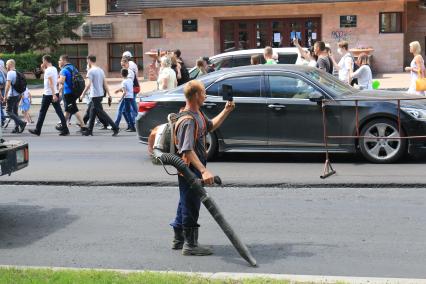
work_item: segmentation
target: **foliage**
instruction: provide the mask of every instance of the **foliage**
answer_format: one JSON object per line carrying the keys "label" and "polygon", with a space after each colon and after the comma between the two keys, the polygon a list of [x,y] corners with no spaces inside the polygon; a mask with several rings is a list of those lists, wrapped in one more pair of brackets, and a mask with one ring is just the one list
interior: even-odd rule
{"label": "foliage", "polygon": [[82,15],[70,15],[67,13],[55,13],[56,9],[63,0],[10,0],[0,5],[0,38],[4,47],[9,53],[22,53],[34,50],[42,50],[46,48],[54,48],[58,46],[58,42],[64,38],[69,38],[73,40],[77,40],[81,37],[74,31],[83,24],[84,18]]}
{"label": "foliage", "polygon": [[[34,72],[36,68],[39,68],[41,64],[43,54],[41,53],[27,52],[24,53],[16,54],[17,53],[3,54],[0,53],[0,59],[4,60],[5,62],[10,59],[14,59],[16,63],[16,68],[18,71],[25,72]],[[56,66],[59,58],[59,54],[55,53],[49,55],[53,56],[52,57],[53,63]]]}

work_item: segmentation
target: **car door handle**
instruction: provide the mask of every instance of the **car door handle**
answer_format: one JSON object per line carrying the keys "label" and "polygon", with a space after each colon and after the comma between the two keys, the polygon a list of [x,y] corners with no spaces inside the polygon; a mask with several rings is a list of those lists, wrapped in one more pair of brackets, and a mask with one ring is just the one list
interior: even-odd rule
{"label": "car door handle", "polygon": [[285,109],[286,107],[285,105],[279,104],[271,104],[267,106],[269,107],[268,108],[272,109],[277,110]]}
{"label": "car door handle", "polygon": [[203,106],[209,109],[216,107],[218,105],[215,103],[207,103],[209,102],[205,103],[204,102]]}

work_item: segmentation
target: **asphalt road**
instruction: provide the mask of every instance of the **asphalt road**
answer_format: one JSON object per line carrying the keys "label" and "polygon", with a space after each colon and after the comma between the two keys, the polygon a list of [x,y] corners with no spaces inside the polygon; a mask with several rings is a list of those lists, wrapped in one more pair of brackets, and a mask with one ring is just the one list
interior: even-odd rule
{"label": "asphalt road", "polygon": [[[35,137],[27,132],[20,135],[11,135],[12,126],[5,130],[5,138],[23,140],[29,142],[30,148],[30,164],[28,168],[9,177],[2,177],[0,184],[20,182],[34,184],[41,182],[69,185],[93,183],[98,184],[128,185],[132,183],[138,185],[172,185],[176,184],[176,178],[165,173],[162,167],[153,166],[148,155],[146,146],[139,143],[135,133],[120,132],[119,137],[111,137],[111,131],[95,131],[94,137],[83,137],[76,133],[77,127],[71,126],[72,135],[68,137],[59,137],[54,127],[58,120],[52,108],[48,114],[41,138]],[[300,187],[311,186],[321,187],[328,186],[376,187],[381,186],[405,187],[416,186],[426,186],[425,166],[426,162],[426,157],[415,159],[408,158],[397,164],[389,165],[377,165],[368,163],[360,157],[355,155],[332,155],[331,160],[338,174],[326,180],[321,180],[325,158],[323,154],[308,155],[304,154],[227,154],[208,164],[211,170],[216,174],[221,176],[224,182],[229,186],[262,186]],[[112,106],[108,111],[113,114],[116,106]],[[29,124],[28,129],[35,126]],[[123,123],[121,127],[126,128]],[[37,115],[33,115],[35,120]]]}
{"label": "asphalt road", "polygon": [[169,248],[172,232],[168,224],[174,216],[178,195],[177,188],[141,187],[66,187],[34,186],[1,186],[0,191],[0,264],[9,265],[51,266],[164,270],[208,272],[237,272],[382,277],[426,278],[425,213],[426,189],[334,189],[214,188],[209,189],[234,228],[248,245],[259,264],[259,268],[251,268],[238,255],[204,208],[201,213],[200,243],[213,245],[215,255],[207,257],[185,257]]}

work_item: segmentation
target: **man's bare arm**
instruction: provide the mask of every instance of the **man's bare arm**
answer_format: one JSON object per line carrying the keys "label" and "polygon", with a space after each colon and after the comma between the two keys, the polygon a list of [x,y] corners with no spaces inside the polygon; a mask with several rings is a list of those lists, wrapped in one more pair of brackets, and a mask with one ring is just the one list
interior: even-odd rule
{"label": "man's bare arm", "polygon": [[235,107],[235,103],[233,102],[227,102],[222,112],[214,118],[212,120],[213,128],[212,126],[211,132],[215,130],[220,127],[225,120],[234,109]]}
{"label": "man's bare arm", "polygon": [[187,161],[197,169],[202,175],[203,180],[205,184],[209,185],[214,183],[214,178],[213,176],[201,162],[198,157],[194,151],[185,151],[183,154],[183,159]]}

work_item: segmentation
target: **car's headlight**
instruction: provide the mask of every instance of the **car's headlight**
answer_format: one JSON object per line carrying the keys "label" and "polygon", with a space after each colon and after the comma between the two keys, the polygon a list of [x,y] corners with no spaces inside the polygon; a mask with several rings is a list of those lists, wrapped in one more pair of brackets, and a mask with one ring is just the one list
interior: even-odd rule
{"label": "car's headlight", "polygon": [[400,109],[402,110],[410,115],[414,118],[420,120],[426,120],[426,111],[425,109],[411,108],[406,108],[404,107]]}

